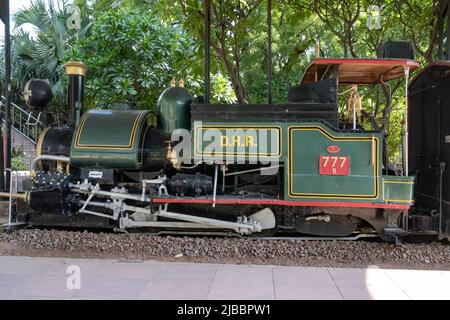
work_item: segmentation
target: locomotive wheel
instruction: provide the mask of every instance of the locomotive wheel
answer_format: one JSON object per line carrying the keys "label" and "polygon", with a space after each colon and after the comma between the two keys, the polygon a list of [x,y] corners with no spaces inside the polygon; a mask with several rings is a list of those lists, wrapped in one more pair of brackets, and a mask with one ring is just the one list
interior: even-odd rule
{"label": "locomotive wheel", "polygon": [[382,241],[391,243],[395,243],[396,241],[395,236],[391,235],[392,234],[387,234],[383,231],[379,232],[378,234]]}

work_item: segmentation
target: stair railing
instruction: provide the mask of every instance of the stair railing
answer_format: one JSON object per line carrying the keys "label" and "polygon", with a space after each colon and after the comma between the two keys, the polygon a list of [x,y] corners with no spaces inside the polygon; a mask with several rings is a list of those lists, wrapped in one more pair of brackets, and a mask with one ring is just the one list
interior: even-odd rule
{"label": "stair railing", "polygon": [[[26,138],[36,145],[36,143],[41,132],[45,129],[46,125],[42,121],[40,112],[36,118],[31,112],[29,112],[23,109],[17,105],[11,102],[11,126],[15,129]],[[1,95],[0,106],[0,114],[4,117],[6,99]]]}

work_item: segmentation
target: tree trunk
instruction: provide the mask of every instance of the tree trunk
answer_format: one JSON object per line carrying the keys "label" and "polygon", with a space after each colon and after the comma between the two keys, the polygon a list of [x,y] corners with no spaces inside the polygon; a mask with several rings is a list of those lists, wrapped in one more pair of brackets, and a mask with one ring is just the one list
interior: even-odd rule
{"label": "tree trunk", "polygon": [[232,84],[238,103],[242,104],[246,104],[247,102],[246,98],[245,97],[245,92],[241,77],[234,66],[228,63],[226,63],[227,71],[230,77],[230,81]]}
{"label": "tree trunk", "polygon": [[241,77],[235,66],[231,63],[229,61],[226,55],[226,52],[223,46],[219,48],[215,45],[213,45],[214,50],[216,51],[220,59],[223,63],[226,69],[229,76],[229,79],[231,83],[237,99],[238,103],[243,104],[247,103],[245,96],[245,92]]}
{"label": "tree trunk", "polygon": [[248,102],[245,97],[245,93],[243,84],[241,79],[240,76],[237,76],[235,81],[231,81],[233,82],[233,88],[235,92],[237,99],[239,103],[244,104],[248,103]]}

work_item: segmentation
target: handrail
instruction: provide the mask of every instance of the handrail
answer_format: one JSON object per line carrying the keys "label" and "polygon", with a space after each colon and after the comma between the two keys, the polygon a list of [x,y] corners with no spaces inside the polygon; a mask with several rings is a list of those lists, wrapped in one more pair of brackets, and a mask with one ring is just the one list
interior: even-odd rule
{"label": "handrail", "polygon": [[[40,116],[36,117],[32,115],[32,113],[25,110],[14,103],[11,102],[12,109],[11,112],[11,123],[12,127],[33,143],[34,143],[35,145],[41,131],[47,126],[41,121]],[[4,109],[6,98],[0,95],[0,113],[4,114],[5,110]],[[2,120],[5,121],[5,119]]]}
{"label": "handrail", "polygon": [[[17,109],[22,112],[27,114],[27,115],[32,113],[25,110],[16,104],[12,102],[11,101],[11,105],[16,109]],[[32,115],[31,114],[31,119],[38,120],[37,118]],[[4,100],[6,103],[6,99],[2,94],[1,99]],[[40,120],[39,122],[43,125],[44,125]]]}

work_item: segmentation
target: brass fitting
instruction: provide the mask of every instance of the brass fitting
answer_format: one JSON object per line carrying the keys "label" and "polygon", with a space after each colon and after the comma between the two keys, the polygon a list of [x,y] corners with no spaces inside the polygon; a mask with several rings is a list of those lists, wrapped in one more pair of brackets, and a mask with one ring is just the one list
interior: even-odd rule
{"label": "brass fitting", "polygon": [[[16,199],[20,199],[26,202],[27,203],[29,203],[29,193],[27,192],[23,193],[12,193],[11,196],[11,198]],[[0,192],[0,197],[7,198],[9,198],[10,196],[10,194],[7,192]]]}
{"label": "brass fitting", "polygon": [[172,144],[171,146],[172,141],[168,140],[164,142],[168,144],[167,149],[166,159],[169,161],[176,170],[180,170],[181,168],[181,162],[180,162],[176,152],[172,148]]}
{"label": "brass fitting", "polygon": [[69,61],[64,65],[66,69],[66,73],[69,75],[78,75],[85,76],[86,74],[87,67],[86,66],[83,62],[79,61]]}

